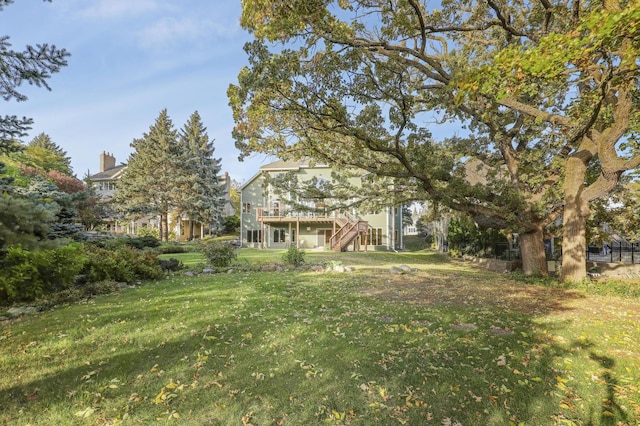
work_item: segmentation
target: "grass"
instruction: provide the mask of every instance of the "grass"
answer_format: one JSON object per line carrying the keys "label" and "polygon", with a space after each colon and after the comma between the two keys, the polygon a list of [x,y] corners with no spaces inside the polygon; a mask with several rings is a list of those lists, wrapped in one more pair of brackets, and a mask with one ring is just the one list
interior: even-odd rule
{"label": "grass", "polygon": [[[204,277],[187,277],[177,274],[167,279],[3,324],[0,339],[0,425],[112,425],[116,424],[261,425],[372,425],[510,425],[633,425],[640,419],[640,305],[636,299],[594,294],[555,286],[526,283],[476,269],[433,253],[351,253],[307,252],[308,262],[339,260],[356,268],[352,273],[273,272],[220,274]],[[280,260],[281,253],[244,249],[239,252],[241,262],[261,263]],[[419,270],[403,275],[390,273],[390,265],[407,264]]]}

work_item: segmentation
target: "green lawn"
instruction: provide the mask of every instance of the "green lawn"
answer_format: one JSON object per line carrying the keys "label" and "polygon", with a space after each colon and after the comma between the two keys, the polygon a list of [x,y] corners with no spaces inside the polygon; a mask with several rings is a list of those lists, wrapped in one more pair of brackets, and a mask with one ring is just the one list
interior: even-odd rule
{"label": "green lawn", "polygon": [[[635,425],[640,417],[640,304],[637,299],[594,295],[558,287],[526,284],[430,253],[346,253],[308,252],[308,261],[338,260],[357,269],[350,273],[276,272],[217,274],[204,277],[186,277],[179,273],[164,280],[2,324],[0,343],[0,425],[113,425],[117,424],[258,425],[510,425]],[[280,253],[242,249],[239,261],[256,263],[277,260]],[[391,274],[389,267],[405,263],[419,270],[405,275]]]}

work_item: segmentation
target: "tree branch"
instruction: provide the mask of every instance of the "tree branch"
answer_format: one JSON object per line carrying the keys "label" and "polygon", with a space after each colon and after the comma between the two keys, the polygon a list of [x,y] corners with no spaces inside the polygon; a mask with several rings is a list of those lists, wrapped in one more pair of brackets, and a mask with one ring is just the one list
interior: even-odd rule
{"label": "tree branch", "polygon": [[567,127],[573,127],[571,122],[567,117],[546,112],[527,104],[525,104],[511,97],[507,97],[498,101],[498,104],[512,109],[536,118],[541,119],[555,125],[559,125]]}

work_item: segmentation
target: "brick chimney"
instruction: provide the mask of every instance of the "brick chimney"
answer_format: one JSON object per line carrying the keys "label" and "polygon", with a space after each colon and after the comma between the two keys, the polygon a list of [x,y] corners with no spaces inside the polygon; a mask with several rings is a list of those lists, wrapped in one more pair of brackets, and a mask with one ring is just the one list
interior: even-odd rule
{"label": "brick chimney", "polygon": [[115,167],[116,163],[115,157],[111,154],[104,151],[103,152],[100,156],[100,172],[104,172],[104,171],[109,169]]}

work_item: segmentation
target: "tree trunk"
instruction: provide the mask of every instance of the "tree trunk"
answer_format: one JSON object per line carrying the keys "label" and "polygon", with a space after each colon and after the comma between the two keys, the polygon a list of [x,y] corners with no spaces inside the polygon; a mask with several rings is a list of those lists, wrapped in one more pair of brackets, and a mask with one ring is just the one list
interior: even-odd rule
{"label": "tree trunk", "polygon": [[520,235],[519,239],[521,250],[523,271],[525,275],[548,275],[548,271],[544,247],[543,237],[543,233],[542,229],[537,229],[533,231],[528,231]]}
{"label": "tree trunk", "polygon": [[189,223],[189,230],[188,241],[192,241],[194,238],[194,223],[193,219],[190,218]]}
{"label": "tree trunk", "polygon": [[563,230],[562,251],[562,263],[561,280],[578,282],[586,278],[586,220],[589,213],[589,206],[587,201],[582,198],[584,177],[586,173],[586,164],[578,158],[570,158],[567,162],[565,181],[563,186],[564,196]]}
{"label": "tree trunk", "polygon": [[159,234],[158,234],[160,241],[163,241],[163,217],[161,213],[159,219],[159,224],[158,228]]}
{"label": "tree trunk", "polygon": [[167,242],[169,233],[168,230],[168,214],[164,213],[166,214],[161,214],[162,230],[161,240]]}

